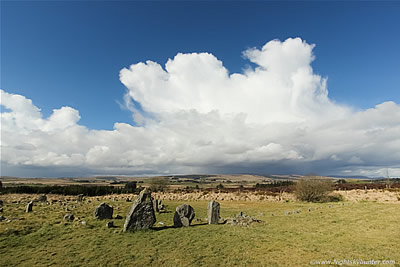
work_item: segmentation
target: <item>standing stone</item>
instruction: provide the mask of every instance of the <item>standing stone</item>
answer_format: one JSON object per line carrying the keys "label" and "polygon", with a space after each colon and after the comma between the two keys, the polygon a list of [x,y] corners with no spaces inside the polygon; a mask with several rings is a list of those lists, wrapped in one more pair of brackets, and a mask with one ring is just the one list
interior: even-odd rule
{"label": "standing stone", "polygon": [[153,207],[155,212],[159,212],[159,203],[162,202],[156,199],[154,199],[153,202],[154,207]]}
{"label": "standing stone", "polygon": [[158,208],[159,212],[164,211],[165,211],[165,206],[163,205],[161,200],[159,200],[158,203]]}
{"label": "standing stone", "polygon": [[31,201],[27,204],[26,209],[27,214],[28,212],[32,212],[33,206],[33,201]]}
{"label": "standing stone", "polygon": [[174,227],[180,227],[185,226],[185,227],[189,226],[195,216],[194,210],[190,205],[184,204],[182,205],[177,207],[174,216],[173,220],[174,222]]}
{"label": "standing stone", "polygon": [[151,196],[151,192],[147,189],[143,189],[145,190],[141,191],[138,197],[134,202],[126,218],[123,231],[133,231],[143,229],[148,229],[153,226],[156,220],[154,209],[153,199]]}
{"label": "standing stone", "polygon": [[47,196],[45,195],[41,195],[38,200],[40,202],[46,202],[47,200]]}
{"label": "standing stone", "polygon": [[77,197],[77,201],[80,202],[82,202],[84,198],[84,195],[83,194],[79,194]]}
{"label": "standing stone", "polygon": [[220,204],[217,202],[213,200],[208,203],[208,223],[211,224],[218,224],[218,223],[220,216]]}
{"label": "standing stone", "polygon": [[105,203],[101,203],[96,209],[94,213],[94,215],[96,219],[112,219],[113,211],[113,207],[112,207]]}

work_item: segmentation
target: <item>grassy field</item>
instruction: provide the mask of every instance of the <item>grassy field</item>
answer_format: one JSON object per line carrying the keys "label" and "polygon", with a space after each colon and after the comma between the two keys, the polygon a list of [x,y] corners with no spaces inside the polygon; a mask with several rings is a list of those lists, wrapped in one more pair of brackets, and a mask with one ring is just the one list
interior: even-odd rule
{"label": "grassy field", "polygon": [[[400,205],[394,203],[354,202],[314,204],[295,202],[253,202],[221,201],[221,217],[231,217],[242,211],[263,221],[247,227],[232,226],[228,224],[214,225],[205,224],[207,201],[184,202],[194,207],[196,214],[193,227],[172,229],[173,211],[181,202],[164,201],[170,212],[157,215],[156,229],[131,233],[122,233],[122,226],[131,203],[123,201],[105,201],[114,207],[114,217],[117,213],[123,216],[124,220],[113,220],[116,228],[105,228],[106,221],[94,220],[93,211],[101,201],[91,197],[91,203],[70,201],[64,205],[37,203],[32,213],[24,213],[25,204],[5,203],[1,214],[12,222],[0,221],[0,266],[179,266],[308,266],[311,260],[391,260],[397,262],[393,266],[400,266]],[[73,213],[77,218],[72,222],[63,221],[63,216],[67,213]],[[285,215],[285,211],[291,211],[301,209],[299,214]],[[86,225],[81,224],[82,220],[86,221]],[[308,207],[313,209],[310,213]],[[163,222],[164,226],[158,223]]]}

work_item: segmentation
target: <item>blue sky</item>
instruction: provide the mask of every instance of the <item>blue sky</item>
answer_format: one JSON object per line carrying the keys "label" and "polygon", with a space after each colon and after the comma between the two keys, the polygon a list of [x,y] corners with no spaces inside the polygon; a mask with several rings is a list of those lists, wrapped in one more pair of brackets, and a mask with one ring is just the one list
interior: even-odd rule
{"label": "blue sky", "polygon": [[122,68],[141,61],[151,60],[164,64],[178,52],[210,52],[222,61],[229,72],[241,72],[249,62],[241,57],[241,52],[250,47],[258,47],[275,38],[283,40],[289,37],[300,37],[310,43],[316,44],[314,51],[316,58],[312,65],[316,73],[328,77],[329,95],[333,100],[360,108],[368,108],[387,100],[399,102],[400,64],[399,2],[282,2],[130,2],[84,1],[80,2],[20,1],[2,1],[1,25],[1,87],[11,93],[21,94],[33,100],[45,116],[49,116],[53,109],[66,105],[76,108],[81,112],[81,123],[93,129],[112,129],[114,122],[132,122],[130,113],[121,109],[117,102],[121,102],[125,89],[118,79],[119,72]]}
{"label": "blue sky", "polygon": [[[1,69],[2,109],[2,174],[23,175],[30,173],[40,175],[145,174],[204,172],[312,173],[381,176],[388,168],[400,176],[399,147],[400,59],[400,1],[360,2],[329,1],[317,2],[227,1],[217,2],[205,1],[147,2],[125,1],[1,1]],[[300,71],[293,86],[283,86],[288,75],[294,79],[291,66]],[[230,74],[239,72],[245,76],[220,78],[224,66]],[[133,110],[124,100],[124,96],[139,107]],[[231,84],[238,85],[235,96],[229,89]],[[114,160],[129,150],[122,161]],[[326,92],[323,78],[327,78],[328,98]],[[209,129],[210,125],[220,128],[219,132]],[[210,134],[196,135],[202,129]],[[290,102],[292,106],[286,111],[284,105]],[[131,115],[144,118],[134,121]],[[164,66],[170,58],[170,68]],[[161,77],[169,77],[169,84]],[[241,143],[247,137],[249,144]],[[277,75],[277,81],[269,77]]]}

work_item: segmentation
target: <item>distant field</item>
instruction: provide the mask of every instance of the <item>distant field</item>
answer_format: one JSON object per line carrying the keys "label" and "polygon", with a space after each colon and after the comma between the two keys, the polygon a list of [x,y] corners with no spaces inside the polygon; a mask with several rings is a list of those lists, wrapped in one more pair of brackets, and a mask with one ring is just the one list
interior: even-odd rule
{"label": "distant field", "polygon": [[[105,228],[106,221],[94,220],[93,211],[100,202],[105,201],[114,207],[114,215],[119,214],[125,217],[132,202],[91,197],[91,202],[76,202],[72,196],[69,201],[58,202],[51,204],[37,203],[32,213],[24,213],[25,203],[10,203],[7,195],[1,195],[0,199],[5,201],[2,215],[12,222],[0,221],[0,266],[7,266],[138,266],[306,266],[313,260],[391,260],[396,262],[395,266],[400,266],[400,203],[348,202],[313,204],[292,201],[286,202],[221,201],[221,217],[230,217],[242,211],[263,221],[247,227],[239,227],[226,224],[216,225],[205,225],[207,201],[164,201],[170,213],[157,214],[157,221],[154,230],[142,231],[134,233],[122,233],[123,220],[113,220],[117,228]],[[178,229],[171,228],[173,212],[176,206],[187,202],[194,207],[197,216],[192,227]],[[74,222],[65,222],[62,217],[67,213],[72,213],[77,217]],[[284,215],[286,211],[291,211],[301,209],[299,214]],[[86,225],[82,225],[82,220],[86,221]],[[164,227],[158,224],[163,221]],[[310,206],[312,211],[307,211]]]}

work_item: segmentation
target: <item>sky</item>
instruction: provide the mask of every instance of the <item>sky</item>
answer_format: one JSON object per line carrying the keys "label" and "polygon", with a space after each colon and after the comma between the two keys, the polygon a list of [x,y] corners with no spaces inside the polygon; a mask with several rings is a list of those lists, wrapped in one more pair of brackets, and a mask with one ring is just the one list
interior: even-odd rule
{"label": "sky", "polygon": [[123,175],[151,175],[209,173],[308,174],[359,176],[400,176],[400,31],[400,2],[393,1],[365,2],[359,1],[289,2],[255,1],[191,2],[84,1],[1,1],[1,175],[36,177],[85,176],[102,174]]}

